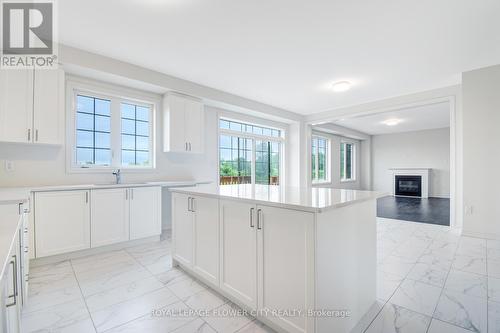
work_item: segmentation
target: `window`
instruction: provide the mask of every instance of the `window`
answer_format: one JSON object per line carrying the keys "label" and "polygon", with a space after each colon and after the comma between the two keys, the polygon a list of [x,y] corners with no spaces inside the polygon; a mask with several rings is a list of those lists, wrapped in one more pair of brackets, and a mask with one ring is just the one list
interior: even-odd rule
{"label": "window", "polygon": [[328,182],[328,174],[327,170],[328,164],[328,149],[329,139],[317,136],[312,136],[312,150],[311,161],[312,179],[313,183]]}
{"label": "window", "polygon": [[153,115],[154,103],[145,103],[113,96],[81,91],[73,89],[75,110],[71,111],[71,129],[75,132],[73,141],[68,143],[68,149],[72,149],[71,170],[86,169],[141,168],[154,168],[153,135]]}
{"label": "window", "polygon": [[126,103],[121,103],[121,140],[122,146],[121,148],[122,154],[121,164],[124,166],[150,166],[150,132],[149,127],[150,108]]}
{"label": "window", "polygon": [[220,130],[219,145],[219,165],[220,185],[243,184],[280,185],[280,173],[283,143],[282,130],[238,122],[224,119],[220,119],[219,126]]}
{"label": "window", "polygon": [[340,149],[340,173],[341,181],[351,181],[355,180],[355,144],[351,143],[342,142]]}
{"label": "window", "polygon": [[76,150],[77,163],[82,166],[93,165],[100,165],[107,166],[111,165],[110,123],[111,125],[110,115],[111,111],[110,106],[110,100],[96,98],[83,95],[77,95]]}

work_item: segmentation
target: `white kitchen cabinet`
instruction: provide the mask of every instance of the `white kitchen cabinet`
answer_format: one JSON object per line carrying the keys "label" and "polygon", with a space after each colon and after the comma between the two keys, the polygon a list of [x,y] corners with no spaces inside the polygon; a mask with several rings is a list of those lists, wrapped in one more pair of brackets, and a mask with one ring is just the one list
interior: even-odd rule
{"label": "white kitchen cabinet", "polygon": [[256,206],[251,204],[234,201],[220,200],[220,238],[221,242],[220,259],[220,287],[224,291],[252,309],[257,309],[257,267],[256,210]]}
{"label": "white kitchen cabinet", "polygon": [[173,193],[172,198],[172,219],[173,227],[172,225],[173,239],[173,258],[185,266],[192,268],[193,264],[194,250],[194,240],[193,236],[194,226],[194,220],[191,211],[191,197],[187,195]]}
{"label": "white kitchen cabinet", "polygon": [[219,227],[219,206],[218,199],[194,196],[191,200],[191,210],[194,221],[194,259],[193,270],[204,278],[213,285],[219,286]]}
{"label": "white kitchen cabinet", "polygon": [[[314,213],[264,206],[257,206],[258,273],[258,298],[259,302],[258,309],[264,311],[278,309],[294,309],[305,310],[314,308]],[[304,316],[269,316],[268,319],[274,322],[288,332],[312,332],[314,325],[313,318]]]}
{"label": "white kitchen cabinet", "polygon": [[58,70],[0,70],[0,141],[22,143],[51,144],[63,144],[64,90],[64,72],[59,68]]}
{"label": "white kitchen cabinet", "polygon": [[11,333],[16,333],[20,332],[20,326],[22,303],[22,296],[21,292],[22,284],[22,278],[20,272],[21,263],[20,262],[20,249],[19,236],[16,234],[9,256],[10,259],[6,267],[0,284],[2,297],[1,307],[0,322],[2,325],[2,332]]}
{"label": "white kitchen cabinet", "polygon": [[32,142],[33,132],[32,134],[33,116],[33,70],[0,70],[0,141],[8,142],[25,143]]}
{"label": "white kitchen cabinet", "polygon": [[203,135],[205,126],[204,121],[204,107],[202,103],[198,101],[186,100],[185,107],[186,122],[185,131],[186,141],[188,145],[188,149],[190,153],[204,153],[204,137]]}
{"label": "white kitchen cabinet", "polygon": [[78,190],[74,191],[37,192],[35,195],[35,230],[36,256],[37,258],[80,250],[86,249],[90,249],[90,204],[89,191],[85,190]]}
{"label": "white kitchen cabinet", "polygon": [[64,101],[65,89],[64,72],[60,69],[55,70],[35,70],[34,75],[33,115],[33,142],[41,144],[63,144],[64,118]]}
{"label": "white kitchen cabinet", "polygon": [[199,153],[204,153],[204,106],[202,102],[188,97],[170,93],[165,96],[163,102],[164,124],[164,152],[170,152]]}
{"label": "white kitchen cabinet", "polygon": [[156,236],[161,234],[161,187],[138,187],[138,188],[129,188],[130,216],[130,240],[149,237]]}
{"label": "white kitchen cabinet", "polygon": [[91,191],[91,248],[127,241],[129,240],[129,202],[128,189],[124,188],[118,188],[114,189],[100,189]]}

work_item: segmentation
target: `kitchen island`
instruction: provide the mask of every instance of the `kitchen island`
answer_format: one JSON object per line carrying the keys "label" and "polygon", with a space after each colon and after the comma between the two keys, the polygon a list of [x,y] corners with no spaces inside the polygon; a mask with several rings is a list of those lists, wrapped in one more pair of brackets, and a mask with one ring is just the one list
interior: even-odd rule
{"label": "kitchen island", "polygon": [[202,185],[202,186],[172,189],[173,259],[176,264],[240,306],[253,316],[277,330],[283,332],[349,332],[360,329],[360,321],[376,301],[376,200],[381,194],[377,192],[333,189],[329,188],[296,188],[260,185]]}

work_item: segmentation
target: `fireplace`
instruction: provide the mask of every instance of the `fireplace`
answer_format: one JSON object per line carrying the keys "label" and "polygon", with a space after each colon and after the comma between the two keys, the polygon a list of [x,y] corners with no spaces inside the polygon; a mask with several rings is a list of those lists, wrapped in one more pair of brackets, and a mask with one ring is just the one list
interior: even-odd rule
{"label": "fireplace", "polygon": [[400,196],[407,196],[422,197],[422,176],[395,175],[395,187],[394,191],[395,195]]}

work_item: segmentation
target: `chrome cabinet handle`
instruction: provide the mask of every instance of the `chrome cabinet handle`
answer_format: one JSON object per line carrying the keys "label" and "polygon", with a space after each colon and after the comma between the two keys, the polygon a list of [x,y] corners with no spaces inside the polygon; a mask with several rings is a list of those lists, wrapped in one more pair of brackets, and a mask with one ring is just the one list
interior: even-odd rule
{"label": "chrome cabinet handle", "polygon": [[185,151],[188,151],[188,144],[189,143],[185,142]]}
{"label": "chrome cabinet handle", "polygon": [[257,212],[257,230],[262,230],[262,209],[258,209]]}
{"label": "chrome cabinet handle", "polygon": [[191,198],[191,212],[195,212],[195,198]]}
{"label": "chrome cabinet handle", "polygon": [[85,194],[85,201],[87,205],[89,201],[89,196],[87,191]]}
{"label": "chrome cabinet handle", "polygon": [[192,150],[191,145],[191,143],[189,143],[189,151],[191,151]]}
{"label": "chrome cabinet handle", "polygon": [[253,217],[255,208],[250,208],[250,227],[253,228],[254,228],[254,226]]}
{"label": "chrome cabinet handle", "polygon": [[134,189],[130,189],[130,196],[131,200],[134,200]]}
{"label": "chrome cabinet handle", "polygon": [[129,190],[127,189],[126,188],[125,195],[127,201],[128,199],[129,193],[128,195]]}
{"label": "chrome cabinet handle", "polygon": [[191,197],[188,197],[188,202],[187,200],[188,204],[188,211],[191,212]]}
{"label": "chrome cabinet handle", "polygon": [[31,141],[31,129],[28,129],[28,141]]}
{"label": "chrome cabinet handle", "polygon": [[39,132],[37,128],[35,131],[35,141],[38,141],[38,132]]}

